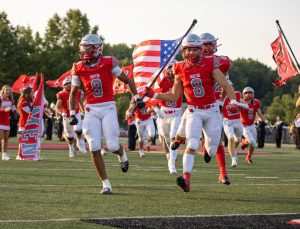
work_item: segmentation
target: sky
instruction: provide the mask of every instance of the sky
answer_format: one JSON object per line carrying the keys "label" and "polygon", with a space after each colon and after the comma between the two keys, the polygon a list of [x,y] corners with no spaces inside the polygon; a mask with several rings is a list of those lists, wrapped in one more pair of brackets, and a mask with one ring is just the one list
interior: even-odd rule
{"label": "sky", "polygon": [[233,60],[240,58],[250,58],[260,61],[275,70],[276,66],[272,58],[272,51],[269,45],[279,36],[275,21],[279,20],[280,24],[297,59],[300,58],[300,0],[189,0],[153,0],[149,1],[143,0],[71,0],[0,0],[0,12],[4,11],[8,15],[8,19],[13,26],[30,26],[34,32],[38,32],[43,36],[46,29],[48,20],[56,13],[63,18],[69,9],[78,9],[88,17],[91,26],[99,25],[99,35],[103,36],[107,42],[111,44],[126,43],[127,45],[136,44],[144,40],[155,39],[176,39],[183,35],[189,27],[194,19],[198,21],[192,32],[198,34],[209,32],[219,39],[217,44],[222,44],[219,48],[217,54],[229,56]]}

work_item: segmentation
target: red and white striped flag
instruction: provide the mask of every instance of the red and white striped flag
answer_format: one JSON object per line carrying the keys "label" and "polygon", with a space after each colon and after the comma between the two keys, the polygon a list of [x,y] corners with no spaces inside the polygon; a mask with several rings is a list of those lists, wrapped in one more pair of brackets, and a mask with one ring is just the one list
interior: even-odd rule
{"label": "red and white striped flag", "polygon": [[39,160],[39,154],[40,138],[42,134],[42,127],[44,108],[44,76],[45,75],[41,74],[39,87],[37,91],[37,93],[34,99],[32,112],[31,110],[23,132],[20,138],[19,137],[20,149],[21,157],[25,160]]}
{"label": "red and white striped flag", "polygon": [[[140,43],[134,48],[133,55],[133,61],[134,65],[133,74],[135,85],[141,97],[145,86],[147,85],[149,86],[153,79],[164,65],[170,56],[172,55],[171,59],[170,59],[169,63],[174,59],[179,51],[179,49],[174,52],[175,48],[180,43],[181,38],[174,40],[150,40],[144,41]],[[158,89],[163,76],[161,73],[154,86],[154,90]]]}

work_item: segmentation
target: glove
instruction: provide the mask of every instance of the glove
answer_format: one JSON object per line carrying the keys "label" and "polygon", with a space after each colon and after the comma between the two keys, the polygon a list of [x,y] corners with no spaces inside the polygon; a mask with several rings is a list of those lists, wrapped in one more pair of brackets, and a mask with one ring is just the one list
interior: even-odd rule
{"label": "glove", "polygon": [[145,106],[146,105],[144,101],[143,103],[143,100],[139,98],[136,100],[136,104],[139,109],[143,109]]}
{"label": "glove", "polygon": [[76,125],[78,122],[78,120],[76,116],[75,115],[71,115],[69,120],[69,124],[72,125]]}
{"label": "glove", "polygon": [[144,92],[145,95],[150,98],[153,98],[155,94],[152,88],[148,87],[145,87]]}
{"label": "glove", "polygon": [[62,117],[66,117],[67,113],[66,112],[62,112],[61,115]]}
{"label": "glove", "polygon": [[237,113],[239,110],[238,106],[236,105],[238,104],[229,104],[228,106],[228,110],[232,113]]}

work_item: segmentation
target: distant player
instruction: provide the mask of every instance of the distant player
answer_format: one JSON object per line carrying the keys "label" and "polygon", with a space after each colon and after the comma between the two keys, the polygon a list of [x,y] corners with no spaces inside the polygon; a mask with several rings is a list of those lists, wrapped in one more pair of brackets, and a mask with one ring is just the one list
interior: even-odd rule
{"label": "distant player", "polygon": [[71,86],[71,79],[72,78],[68,77],[63,80],[63,90],[57,93],[56,112],[56,117],[62,116],[63,118],[64,135],[69,145],[69,157],[71,158],[75,156],[75,147],[74,149],[75,132],[77,136],[77,145],[79,149],[82,153],[86,153],[85,143],[82,134],[82,121],[80,111],[84,111],[84,94],[82,90],[78,90],[76,97],[76,103],[77,105],[75,110],[75,114],[78,120],[77,124],[73,126],[69,123],[70,118],[69,101]]}
{"label": "distant player", "polygon": [[257,133],[254,122],[255,120],[256,114],[263,120],[261,121],[267,122],[266,118],[264,116],[261,111],[261,101],[257,99],[254,98],[254,90],[250,87],[245,87],[242,92],[244,101],[249,105],[248,109],[241,108],[241,117],[243,128],[243,135],[249,143],[249,147],[246,159],[247,164],[252,164],[252,156],[254,152],[255,146],[256,148]]}

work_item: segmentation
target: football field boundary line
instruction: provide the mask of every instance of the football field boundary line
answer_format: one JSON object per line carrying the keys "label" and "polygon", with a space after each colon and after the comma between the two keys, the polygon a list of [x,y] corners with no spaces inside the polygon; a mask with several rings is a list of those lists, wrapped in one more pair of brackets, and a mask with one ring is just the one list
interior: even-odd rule
{"label": "football field boundary line", "polygon": [[132,216],[128,217],[124,216],[120,217],[113,217],[91,218],[63,218],[41,219],[26,219],[4,220],[0,220],[0,224],[15,223],[34,223],[53,222],[65,222],[72,221],[93,220],[107,220],[128,219],[158,219],[179,218],[205,218],[210,217],[208,218],[217,217],[224,217],[251,216],[271,216],[288,215],[286,216],[298,215],[299,213],[253,213],[249,214],[238,214],[216,215],[181,215],[159,216]]}

